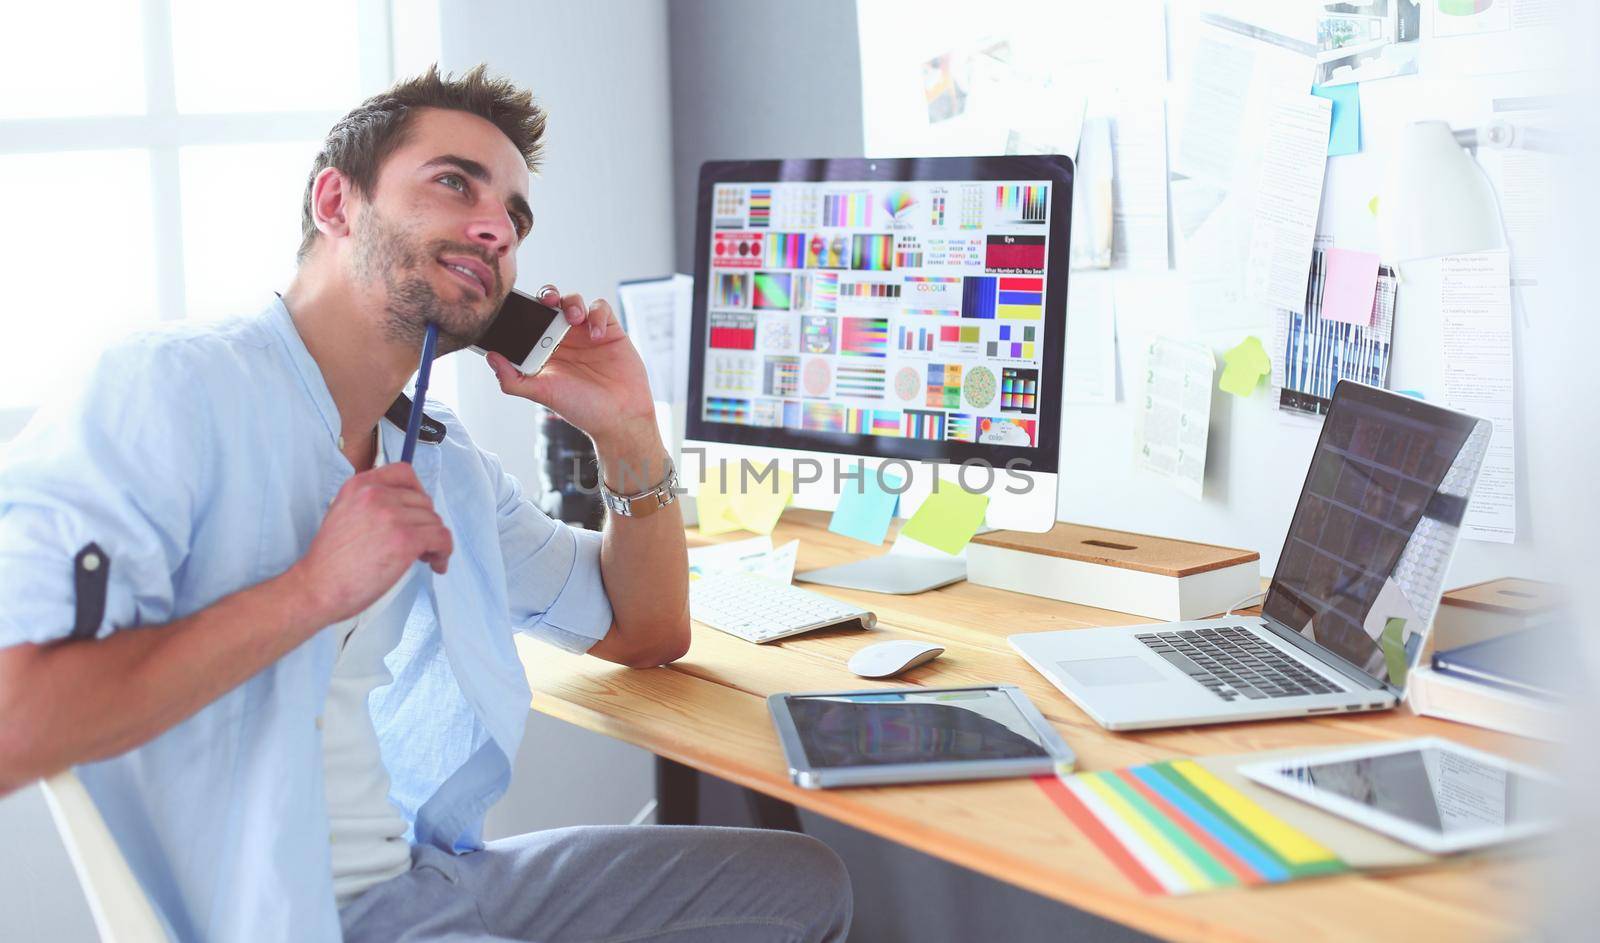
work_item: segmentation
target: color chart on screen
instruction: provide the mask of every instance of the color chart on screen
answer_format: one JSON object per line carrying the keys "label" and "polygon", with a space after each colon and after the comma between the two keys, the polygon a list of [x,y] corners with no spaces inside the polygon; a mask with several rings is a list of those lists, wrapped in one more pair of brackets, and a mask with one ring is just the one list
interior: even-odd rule
{"label": "color chart on screen", "polygon": [[726,183],[716,185],[705,295],[707,322],[702,414],[703,421],[858,435],[1029,447],[1037,447],[1044,345],[1046,268],[1051,202],[1049,181]]}

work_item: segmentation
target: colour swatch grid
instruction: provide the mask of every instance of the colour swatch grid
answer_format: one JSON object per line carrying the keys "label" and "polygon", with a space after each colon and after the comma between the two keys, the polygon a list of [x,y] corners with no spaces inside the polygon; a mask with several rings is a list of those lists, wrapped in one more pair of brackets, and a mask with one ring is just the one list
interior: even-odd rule
{"label": "colour swatch grid", "polygon": [[1348,871],[1350,867],[1319,842],[1280,819],[1210,771],[1190,759],[1098,772],[1034,778],[1047,795],[1134,884],[1147,893],[1183,894],[1226,887],[1259,885]]}

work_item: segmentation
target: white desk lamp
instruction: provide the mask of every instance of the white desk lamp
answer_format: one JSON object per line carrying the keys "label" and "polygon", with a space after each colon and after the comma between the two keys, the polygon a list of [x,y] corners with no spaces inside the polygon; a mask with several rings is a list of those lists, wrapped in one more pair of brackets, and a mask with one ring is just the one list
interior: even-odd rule
{"label": "white desk lamp", "polygon": [[1476,129],[1455,133],[1444,121],[1421,121],[1404,128],[1388,166],[1378,208],[1378,234],[1383,257],[1395,262],[1500,249],[1506,245],[1497,199],[1488,178],[1463,146],[1476,146],[1484,134]]}

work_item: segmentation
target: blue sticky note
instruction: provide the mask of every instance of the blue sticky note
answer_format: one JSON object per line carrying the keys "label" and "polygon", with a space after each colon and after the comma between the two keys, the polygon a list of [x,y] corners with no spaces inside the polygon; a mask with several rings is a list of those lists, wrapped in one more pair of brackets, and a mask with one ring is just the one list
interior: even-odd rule
{"label": "blue sticky note", "polygon": [[898,503],[898,494],[884,488],[900,489],[904,483],[900,478],[887,474],[882,475],[882,485],[876,469],[862,470],[862,479],[859,486],[852,480],[841,480],[839,501],[829,524],[828,531],[872,544],[883,544]]}
{"label": "blue sticky note", "polygon": [[1313,86],[1312,94],[1332,101],[1331,128],[1327,156],[1339,156],[1361,152],[1360,108],[1359,83],[1335,86]]}

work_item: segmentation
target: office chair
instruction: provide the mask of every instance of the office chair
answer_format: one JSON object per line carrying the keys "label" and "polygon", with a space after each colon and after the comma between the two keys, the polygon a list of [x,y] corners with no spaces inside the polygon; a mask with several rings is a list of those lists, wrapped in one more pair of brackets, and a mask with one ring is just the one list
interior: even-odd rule
{"label": "office chair", "polygon": [[39,783],[86,898],[102,943],[170,943],[164,927],[115,842],[88,792],[74,772],[70,769]]}

